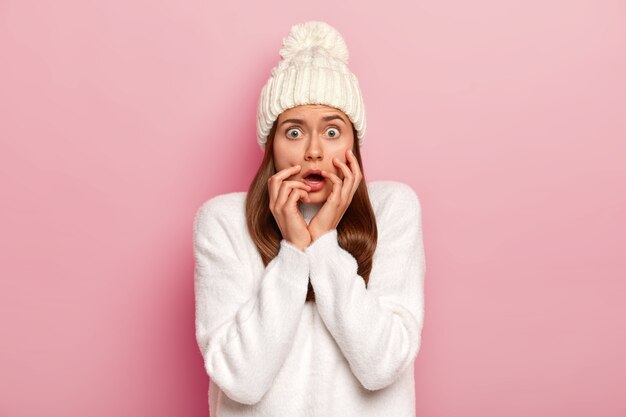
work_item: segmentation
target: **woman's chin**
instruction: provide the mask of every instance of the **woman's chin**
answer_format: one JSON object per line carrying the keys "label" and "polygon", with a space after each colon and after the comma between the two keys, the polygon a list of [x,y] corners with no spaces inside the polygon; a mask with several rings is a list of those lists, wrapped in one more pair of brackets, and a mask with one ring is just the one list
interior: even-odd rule
{"label": "woman's chin", "polygon": [[327,193],[323,192],[325,190],[321,190],[313,193],[309,192],[308,195],[309,199],[308,203],[325,203],[328,197]]}

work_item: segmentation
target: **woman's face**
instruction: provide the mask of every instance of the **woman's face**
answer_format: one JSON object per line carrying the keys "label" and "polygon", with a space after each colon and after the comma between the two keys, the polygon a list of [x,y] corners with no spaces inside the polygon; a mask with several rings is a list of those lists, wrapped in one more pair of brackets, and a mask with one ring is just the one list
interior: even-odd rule
{"label": "woman's face", "polygon": [[[341,162],[346,163],[346,151],[353,148],[354,140],[352,125],[348,117],[341,110],[325,105],[317,104],[313,105],[303,105],[289,109],[279,115],[273,145],[273,155],[276,172],[300,164],[302,168],[298,172],[287,179],[308,183],[304,179],[310,169],[323,170],[337,175],[340,179],[344,178],[343,172],[333,162],[334,157],[338,158]],[[325,180],[320,185],[308,184],[315,188],[308,192],[311,203],[325,202],[332,191],[332,181]]]}

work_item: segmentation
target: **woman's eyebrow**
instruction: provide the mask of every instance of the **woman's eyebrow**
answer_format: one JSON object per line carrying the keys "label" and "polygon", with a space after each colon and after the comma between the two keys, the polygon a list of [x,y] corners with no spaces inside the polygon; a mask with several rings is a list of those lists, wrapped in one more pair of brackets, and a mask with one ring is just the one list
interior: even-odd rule
{"label": "woman's eyebrow", "polygon": [[323,117],[323,119],[321,120],[328,121],[338,119],[342,121],[343,123],[347,125],[346,121],[343,118],[343,117],[337,114],[332,115]]}
{"label": "woman's eyebrow", "polygon": [[[335,115],[326,116],[321,119],[324,121],[328,121],[338,119],[342,121],[343,123],[347,125],[347,124],[343,117],[337,114],[333,114]],[[281,122],[281,126],[286,123],[293,123],[303,125],[305,124],[305,121],[301,119],[297,119],[291,118],[293,119],[287,119]]]}

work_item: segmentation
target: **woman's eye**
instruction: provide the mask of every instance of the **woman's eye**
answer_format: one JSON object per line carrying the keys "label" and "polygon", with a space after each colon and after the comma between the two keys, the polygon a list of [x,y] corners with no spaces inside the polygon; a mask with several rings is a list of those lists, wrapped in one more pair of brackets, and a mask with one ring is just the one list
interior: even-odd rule
{"label": "woman's eye", "polygon": [[[335,128],[331,128],[328,130],[330,137],[337,137],[340,133],[339,129]],[[336,131],[336,133],[333,133],[333,131]]]}
{"label": "woman's eye", "polygon": [[293,128],[289,129],[288,129],[286,133],[287,133],[287,136],[293,138],[297,138],[299,133],[297,129]]}

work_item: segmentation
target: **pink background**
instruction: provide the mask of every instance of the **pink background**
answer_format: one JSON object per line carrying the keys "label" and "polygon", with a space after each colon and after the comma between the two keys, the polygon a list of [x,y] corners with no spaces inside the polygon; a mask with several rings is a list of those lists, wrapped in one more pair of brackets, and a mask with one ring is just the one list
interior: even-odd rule
{"label": "pink background", "polygon": [[207,199],[219,193],[246,190],[262,155],[254,137],[257,96],[279,57],[278,51],[292,24],[311,19],[325,20],[343,33],[350,51],[350,66],[360,79],[367,109],[368,133],[363,152],[366,180],[392,179],[410,183],[422,200],[426,257],[426,325],[415,370],[418,417],[626,416],[626,44],[626,3],[622,1],[442,1],[407,5],[353,1],[285,2],[58,1],[6,0],[0,3],[0,330],[0,416],[206,416],[208,380],[194,336],[192,222],[196,209]]}

